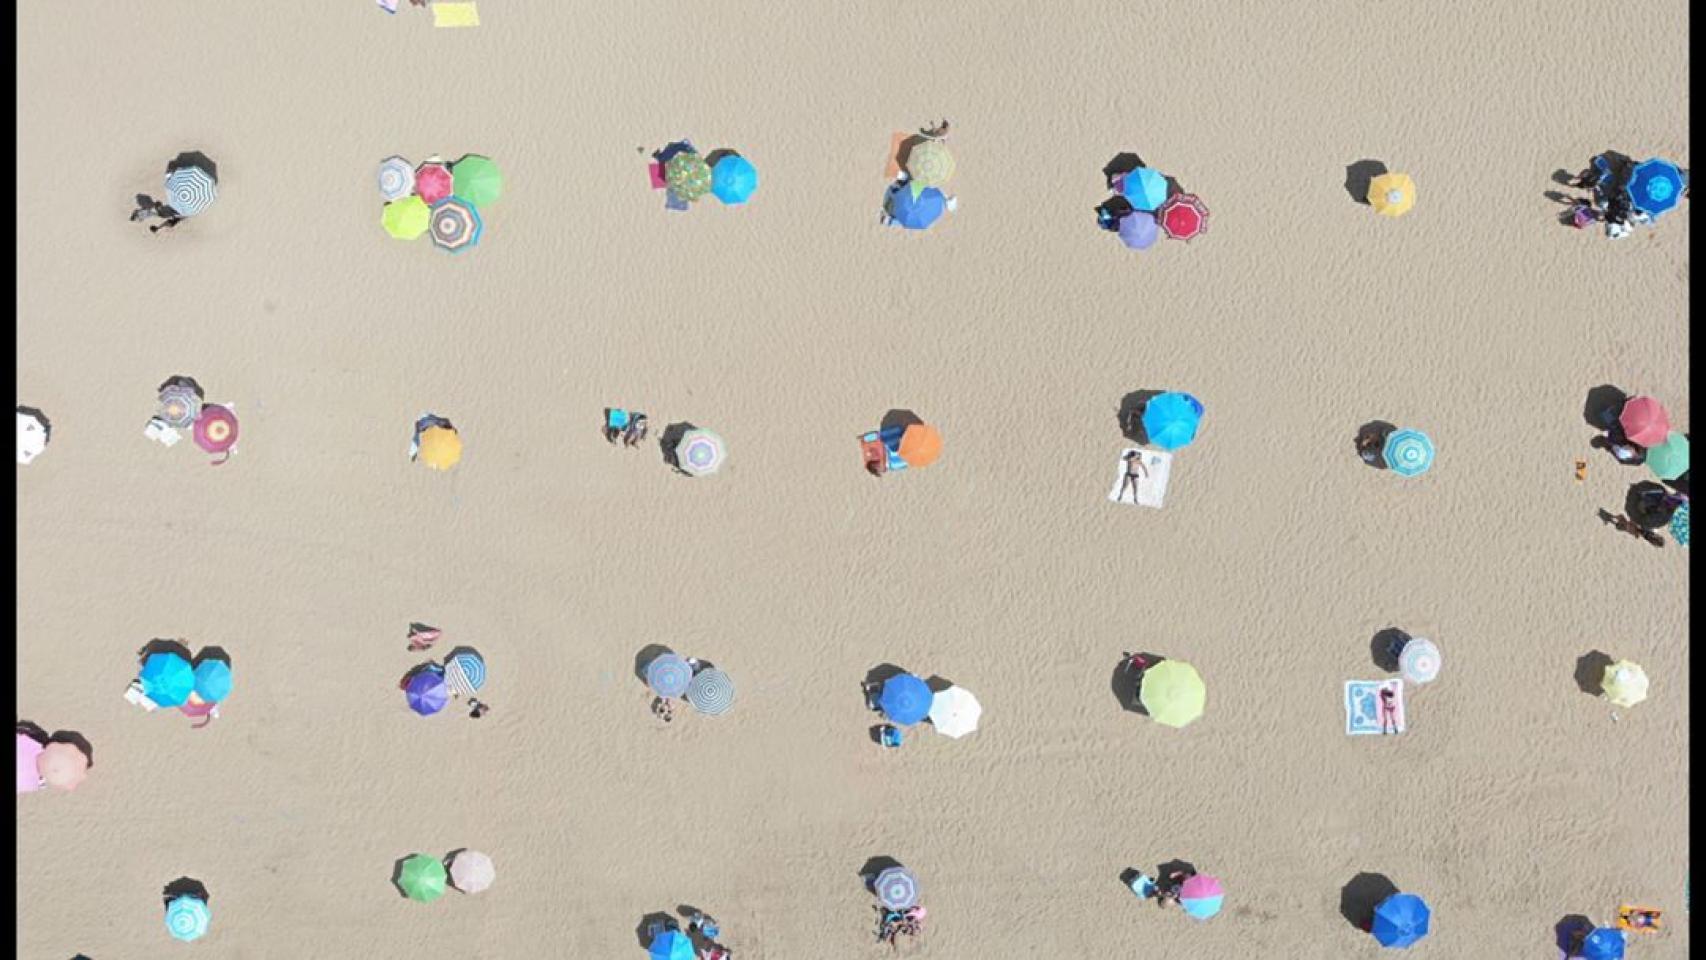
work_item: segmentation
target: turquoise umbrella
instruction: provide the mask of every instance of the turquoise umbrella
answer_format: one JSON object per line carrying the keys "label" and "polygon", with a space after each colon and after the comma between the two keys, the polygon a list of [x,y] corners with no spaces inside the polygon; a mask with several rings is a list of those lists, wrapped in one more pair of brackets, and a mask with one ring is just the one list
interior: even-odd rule
{"label": "turquoise umbrella", "polygon": [[1646,458],[1646,464],[1656,476],[1663,480],[1674,480],[1689,471],[1689,440],[1682,434],[1673,431],[1668,433],[1664,442],[1649,449]]}
{"label": "turquoise umbrella", "polygon": [[232,672],[228,662],[218,659],[204,659],[193,668],[193,686],[195,694],[203,700],[212,703],[219,703],[228,696],[232,687]]}
{"label": "turquoise umbrella", "polygon": [[720,158],[712,168],[712,181],[711,192],[725,205],[737,205],[746,203],[758,186],[758,175],[754,165],[738,154],[731,153]]}
{"label": "turquoise umbrella", "polygon": [[174,707],[184,704],[195,687],[195,674],[189,662],[176,653],[160,652],[151,654],[145,659],[140,676],[143,692],[150,700],[162,707]]}
{"label": "turquoise umbrella", "polygon": [[1157,210],[1168,198],[1168,185],[1165,177],[1158,171],[1145,167],[1140,167],[1125,175],[1121,192],[1136,210],[1150,212]]}
{"label": "turquoise umbrella", "polygon": [[168,904],[165,918],[166,926],[173,937],[182,941],[194,941],[206,934],[210,921],[210,911],[205,901],[187,894],[176,897]]}
{"label": "turquoise umbrella", "polygon": [[1148,443],[1169,451],[1184,447],[1194,441],[1204,409],[1200,401],[1192,395],[1179,392],[1166,392],[1151,398],[1145,405],[1141,418]]}
{"label": "turquoise umbrella", "polygon": [[1427,435],[1412,429],[1394,431],[1385,442],[1383,456],[1391,470],[1401,476],[1414,477],[1426,472],[1434,461],[1434,447]]}

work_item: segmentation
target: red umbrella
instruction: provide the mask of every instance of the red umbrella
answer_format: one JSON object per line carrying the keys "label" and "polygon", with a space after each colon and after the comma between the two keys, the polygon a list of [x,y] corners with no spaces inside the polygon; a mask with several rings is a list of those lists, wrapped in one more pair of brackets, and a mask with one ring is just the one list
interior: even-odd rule
{"label": "red umbrella", "polygon": [[1157,211],[1157,218],[1163,231],[1171,238],[1187,241],[1207,231],[1209,211],[1199,198],[1192,194],[1181,193],[1166,201]]}
{"label": "red umbrella", "polygon": [[1640,446],[1651,447],[1664,443],[1671,429],[1667,413],[1657,400],[1647,396],[1638,396],[1627,400],[1621,412],[1619,421],[1627,438]]}
{"label": "red umbrella", "polygon": [[439,162],[428,162],[420,165],[416,170],[415,191],[429,206],[451,195],[453,183],[451,170],[446,164]]}

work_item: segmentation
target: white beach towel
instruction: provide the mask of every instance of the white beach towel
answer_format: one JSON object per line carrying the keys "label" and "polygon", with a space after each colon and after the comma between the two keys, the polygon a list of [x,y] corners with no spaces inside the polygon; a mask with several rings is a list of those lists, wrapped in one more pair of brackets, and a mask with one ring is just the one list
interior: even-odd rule
{"label": "white beach towel", "polygon": [[145,436],[168,447],[173,446],[182,439],[182,434],[177,430],[169,426],[161,419],[156,417],[149,420],[144,432]]}
{"label": "white beach towel", "polygon": [[[1117,503],[1150,507],[1159,509],[1163,506],[1170,474],[1171,454],[1163,452],[1136,448],[1128,448],[1122,451],[1116,463],[1116,477],[1107,499]],[[1148,473],[1139,479],[1136,485],[1135,497],[1129,492],[1122,493],[1126,471],[1125,455],[1137,452]]]}

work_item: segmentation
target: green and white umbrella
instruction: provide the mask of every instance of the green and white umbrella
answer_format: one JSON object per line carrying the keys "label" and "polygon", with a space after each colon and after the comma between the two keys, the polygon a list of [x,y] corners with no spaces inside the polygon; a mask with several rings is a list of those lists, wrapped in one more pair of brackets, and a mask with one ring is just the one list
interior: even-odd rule
{"label": "green and white umbrella", "polygon": [[712,171],[704,159],[696,153],[683,151],[670,158],[665,167],[665,179],[669,189],[682,200],[690,202],[696,201],[711,191],[713,176]]}

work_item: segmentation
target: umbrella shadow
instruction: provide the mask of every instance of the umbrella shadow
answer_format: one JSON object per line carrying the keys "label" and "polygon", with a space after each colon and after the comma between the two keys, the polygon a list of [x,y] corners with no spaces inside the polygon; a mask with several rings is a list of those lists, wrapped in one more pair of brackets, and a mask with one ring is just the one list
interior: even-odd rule
{"label": "umbrella shadow", "polygon": [[55,731],[47,740],[48,743],[68,743],[77,748],[84,756],[90,769],[94,766],[93,747],[89,740],[79,732],[66,730]]}
{"label": "umbrella shadow", "polygon": [[217,164],[200,151],[187,151],[179,154],[166,164],[167,175],[182,169],[198,168],[206,172],[216,184],[219,179]]}
{"label": "umbrella shadow", "polygon": [[[1691,471],[1686,471],[1674,480],[1665,481],[1665,484],[1677,492],[1691,497]],[[1685,439],[1691,439],[1690,434],[1684,434]]]}
{"label": "umbrella shadow", "polygon": [[940,693],[954,686],[954,682],[938,675],[932,675],[925,680],[926,685],[933,694]]}
{"label": "umbrella shadow", "polygon": [[1167,199],[1170,200],[1175,197],[1187,192],[1176,178],[1171,176],[1164,176],[1164,180],[1167,186]]}
{"label": "umbrella shadow", "polygon": [[192,660],[192,665],[198,666],[202,663],[210,661],[222,662],[229,667],[232,661],[228,653],[221,646],[206,646],[197,652]]}
{"label": "umbrella shadow", "polygon": [[44,442],[51,440],[51,423],[47,415],[38,408],[22,405],[17,405],[16,413],[35,418],[43,427]]}
{"label": "umbrella shadow", "polygon": [[1605,670],[1615,662],[1610,656],[1596,649],[1584,654],[1577,659],[1573,675],[1576,684],[1581,692],[1597,698],[1602,692]]}
{"label": "umbrella shadow", "polygon": [[697,428],[691,422],[681,421],[667,426],[660,436],[659,442],[664,462],[678,472],[685,473],[680,466],[677,454],[678,448],[686,433]]}
{"label": "umbrella shadow", "polygon": [[200,399],[205,400],[205,392],[199,383],[194,378],[184,375],[172,375],[159,385],[156,392],[163,392],[169,388],[178,387],[188,388]]}
{"label": "umbrella shadow", "polygon": [[1608,431],[1618,426],[1618,419],[1629,395],[1616,386],[1609,384],[1603,384],[1588,390],[1583,409],[1583,418],[1588,425],[1599,430]]}
{"label": "umbrella shadow", "polygon": [[[1143,671],[1132,668],[1127,664],[1132,654],[1126,654],[1115,664],[1110,683],[1111,692],[1124,710],[1144,716],[1149,716],[1147,709],[1143,707],[1140,696]],[[1152,666],[1165,658],[1146,652],[1141,652],[1136,655],[1143,657]]]}
{"label": "umbrella shadow", "polygon": [[1117,413],[1120,430],[1123,436],[1135,443],[1145,446],[1149,441],[1141,419],[1150,400],[1164,392],[1159,390],[1143,389],[1127,393],[1122,399]]}
{"label": "umbrella shadow", "polygon": [[1370,159],[1362,159],[1346,166],[1344,188],[1354,202],[1364,205],[1369,205],[1368,194],[1372,180],[1388,172],[1388,167],[1381,161]]}
{"label": "umbrella shadow", "polygon": [[1555,936],[1557,947],[1568,956],[1572,956],[1580,947],[1582,942],[1595,928],[1594,922],[1584,915],[1574,914],[1563,917],[1555,926]]}
{"label": "umbrella shadow", "polygon": [[1196,875],[1198,871],[1194,864],[1182,859],[1175,859],[1159,864],[1157,868],[1159,877],[1164,880],[1170,875],[1179,871],[1188,877]]}
{"label": "umbrella shadow", "polygon": [[399,858],[394,861],[393,869],[390,879],[391,884],[401,898],[408,899],[408,894],[401,882],[402,875],[405,863],[416,855],[410,854]]}
{"label": "umbrella shadow", "polygon": [[1128,174],[1135,170],[1146,166],[1141,157],[1133,152],[1119,152],[1102,168],[1105,184],[1110,190],[1114,189],[1115,180]]}
{"label": "umbrella shadow", "polygon": [[1675,509],[1667,510],[1658,498],[1666,495],[1665,485],[1650,479],[1632,484],[1626,493],[1625,512],[1635,523],[1645,529],[1654,530],[1666,527]]}
{"label": "umbrella shadow", "polygon": [[1098,225],[1111,232],[1117,232],[1119,228],[1119,221],[1136,210],[1135,206],[1123,196],[1116,195],[1111,197],[1093,209],[1097,217]]}
{"label": "umbrella shadow", "polygon": [[675,652],[665,644],[647,644],[637,652],[634,659],[634,673],[637,679],[643,684],[647,682],[646,671],[652,661],[661,656]]}
{"label": "umbrella shadow", "polygon": [[897,428],[902,431],[911,426],[922,425],[924,421],[910,409],[890,409],[883,417],[880,422],[880,429],[886,432]]}
{"label": "umbrella shadow", "polygon": [[675,156],[680,153],[696,153],[697,149],[686,139],[672,142],[652,153],[653,159],[659,163],[666,164]]}
{"label": "umbrella shadow", "polygon": [[1373,442],[1377,449],[1373,462],[1367,464],[1374,469],[1390,469],[1385,459],[1383,449],[1387,438],[1398,429],[1395,424],[1381,420],[1371,420],[1358,428],[1352,443],[1360,455],[1361,445],[1365,442]]}
{"label": "umbrella shadow", "polygon": [[895,677],[908,672],[895,664],[884,662],[868,671],[861,687],[867,708],[874,711],[878,710],[877,699],[884,684]]}
{"label": "umbrella shadow", "polygon": [[714,167],[721,160],[733,156],[741,156],[738,151],[728,148],[720,148],[710,152],[705,156],[705,160],[708,166]]}
{"label": "umbrella shadow", "polygon": [[654,939],[669,930],[679,930],[680,926],[674,915],[667,911],[655,911],[643,915],[636,927],[636,937],[642,949],[649,949]]}
{"label": "umbrella shadow", "polygon": [[189,896],[200,900],[205,904],[210,902],[210,896],[205,885],[200,881],[185,875],[165,885],[162,891],[162,896],[164,904],[168,905],[179,896]]}
{"label": "umbrella shadow", "polygon": [[1354,877],[1341,888],[1340,910],[1341,916],[1356,929],[1366,932],[1371,930],[1376,907],[1389,896],[1400,892],[1396,885],[1382,873],[1361,872]]}
{"label": "umbrella shadow", "polygon": [[26,720],[19,720],[16,725],[16,732],[29,737],[44,746],[49,742],[50,736],[46,730],[33,722]]}
{"label": "umbrella shadow", "polygon": [[1390,673],[1398,672],[1400,668],[1400,653],[1404,645],[1412,636],[1405,631],[1395,627],[1388,627],[1375,633],[1371,641],[1371,656],[1378,669]]}
{"label": "umbrella shadow", "polygon": [[913,149],[930,139],[919,134],[915,134],[900,141],[895,154],[896,161],[902,170],[905,170]]}
{"label": "umbrella shadow", "polygon": [[138,652],[139,662],[145,662],[149,656],[159,653],[175,654],[187,662],[193,661],[193,657],[187,645],[180,640],[155,638],[144,645]]}
{"label": "umbrella shadow", "polygon": [[903,866],[898,860],[890,856],[880,855],[869,858],[859,869],[858,875],[866,889],[875,893],[874,882],[883,871]]}

